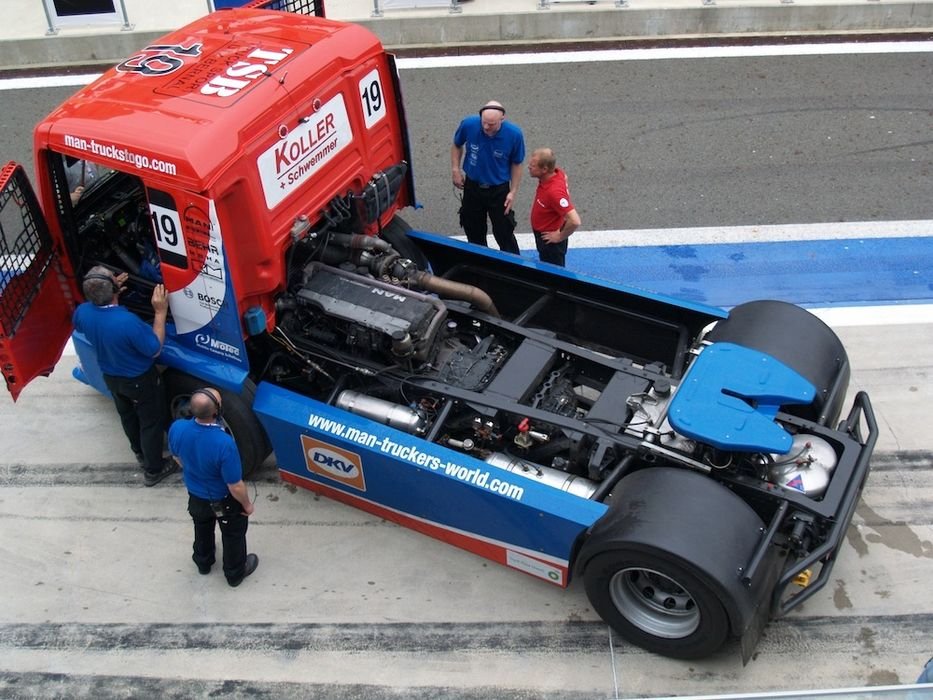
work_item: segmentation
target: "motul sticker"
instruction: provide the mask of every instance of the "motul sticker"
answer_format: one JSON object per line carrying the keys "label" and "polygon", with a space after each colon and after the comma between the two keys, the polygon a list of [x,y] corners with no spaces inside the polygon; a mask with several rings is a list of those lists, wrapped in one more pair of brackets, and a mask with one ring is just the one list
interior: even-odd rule
{"label": "motul sticker", "polygon": [[344,484],[365,493],[366,489],[361,460],[358,454],[342,449],[301,434],[302,447],[307,468],[310,472]]}
{"label": "motul sticker", "polygon": [[352,142],[352,132],[343,95],[338,94],[257,158],[257,164],[267,207],[271,209],[306,182],[320,169]]}

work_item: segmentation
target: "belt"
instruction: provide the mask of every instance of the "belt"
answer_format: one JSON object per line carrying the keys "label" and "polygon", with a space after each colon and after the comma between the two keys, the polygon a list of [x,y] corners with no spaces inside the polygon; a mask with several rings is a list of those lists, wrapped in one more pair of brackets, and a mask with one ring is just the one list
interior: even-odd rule
{"label": "belt", "polygon": [[480,182],[467,178],[467,183],[482,189],[495,189],[508,186],[509,183],[489,184]]}

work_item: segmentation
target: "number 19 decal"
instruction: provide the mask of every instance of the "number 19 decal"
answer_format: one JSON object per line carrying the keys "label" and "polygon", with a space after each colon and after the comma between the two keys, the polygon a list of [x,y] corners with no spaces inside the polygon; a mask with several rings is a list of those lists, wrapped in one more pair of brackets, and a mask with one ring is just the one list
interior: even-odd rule
{"label": "number 19 decal", "polygon": [[150,212],[153,229],[159,251],[159,256],[162,261],[177,268],[187,269],[188,265],[181,221],[174,199],[170,194],[149,188],[148,192],[150,207]]}
{"label": "number 19 decal", "polygon": [[377,69],[374,69],[359,82],[359,91],[366,129],[369,129],[386,115],[386,107],[384,94]]}

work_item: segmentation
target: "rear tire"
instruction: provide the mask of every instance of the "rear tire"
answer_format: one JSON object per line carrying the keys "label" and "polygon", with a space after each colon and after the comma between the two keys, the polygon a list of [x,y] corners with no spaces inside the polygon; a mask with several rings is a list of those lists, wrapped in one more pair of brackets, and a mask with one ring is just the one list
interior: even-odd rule
{"label": "rear tire", "polygon": [[[730,342],[768,354],[794,370],[813,384],[817,391],[815,400],[806,406],[790,405],[783,408],[787,413],[818,422],[821,414],[825,415],[824,425],[832,425],[838,420],[850,374],[850,370],[846,351],[834,331],[821,320],[801,307],[781,301],[765,300],[745,303],[732,309],[727,319],[719,322],[706,338],[714,342]],[[832,395],[833,386],[841,386],[841,390]]]}
{"label": "rear tire", "polygon": [[637,471],[624,478],[613,491],[611,509],[594,525],[579,554],[586,593],[595,611],[623,638],[652,652],[679,659],[696,659],[715,653],[732,633],[740,634],[770,593],[771,586],[761,577],[761,588],[744,586],[739,573],[748,564],[764,530],[763,522],[745,501],[713,478],[691,471],[658,465]]}
{"label": "rear tire", "polygon": [[[222,403],[222,414],[221,423],[225,431],[234,438],[242,464],[243,479],[247,479],[256,473],[271,452],[271,447],[263,428],[252,410],[252,405],[255,393],[255,385],[248,378],[244,383],[243,391],[240,395],[221,389]],[[191,417],[189,404],[192,392],[207,385],[204,381],[187,374],[173,370],[167,370],[163,375],[167,393],[171,420]]]}
{"label": "rear tire", "polygon": [[686,659],[702,658],[718,650],[728,637],[730,627],[727,614],[714,592],[671,555],[661,549],[642,551],[632,548],[618,548],[596,556],[587,566],[584,584],[589,600],[601,617],[624,638],[650,651],[672,657]]}

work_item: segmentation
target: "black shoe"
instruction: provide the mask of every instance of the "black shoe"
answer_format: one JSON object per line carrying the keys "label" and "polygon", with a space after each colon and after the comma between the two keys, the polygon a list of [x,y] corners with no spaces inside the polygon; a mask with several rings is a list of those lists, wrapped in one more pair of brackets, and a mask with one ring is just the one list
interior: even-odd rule
{"label": "black shoe", "polygon": [[253,554],[248,554],[246,560],[243,574],[239,579],[233,580],[228,580],[228,584],[232,587],[238,587],[243,580],[254,572],[258,566],[259,561],[257,555]]}
{"label": "black shoe", "polygon": [[157,472],[145,472],[144,481],[146,487],[151,487],[159,483],[168,476],[176,472],[178,468],[174,460],[169,459],[164,462],[161,470]]}
{"label": "black shoe", "polygon": [[203,575],[207,575],[210,573],[213,561],[209,564],[204,565],[200,564],[195,560],[194,555],[192,555],[192,560],[196,563],[198,570],[199,574]]}

